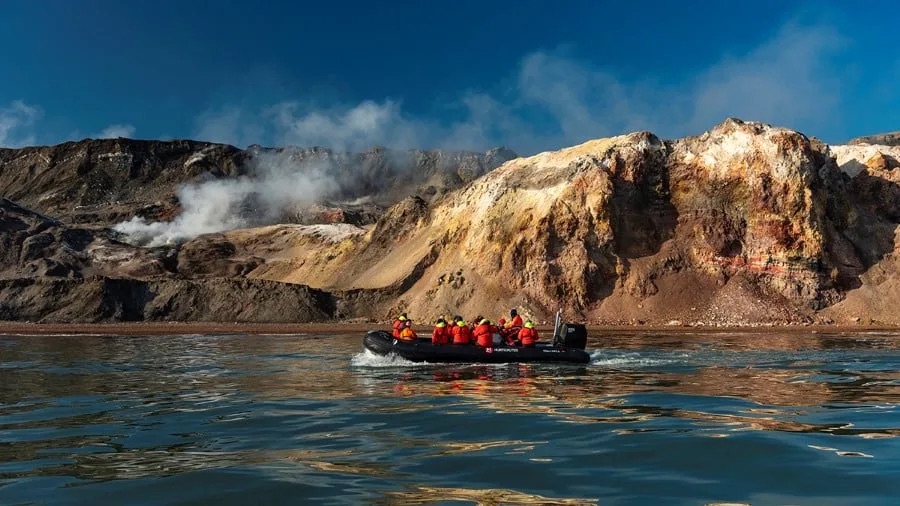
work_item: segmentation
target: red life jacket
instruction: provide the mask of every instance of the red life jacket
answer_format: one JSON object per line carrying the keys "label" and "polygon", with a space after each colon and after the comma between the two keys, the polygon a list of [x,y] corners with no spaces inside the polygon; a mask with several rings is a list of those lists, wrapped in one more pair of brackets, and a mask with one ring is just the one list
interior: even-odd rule
{"label": "red life jacket", "polygon": [[450,336],[449,328],[445,327],[438,327],[436,326],[433,331],[432,338],[432,344],[441,345],[448,344]]}
{"label": "red life jacket", "polygon": [[392,334],[394,338],[399,338],[402,328],[404,321],[398,319],[393,322],[392,329]]}
{"label": "red life jacket", "polygon": [[522,327],[524,322],[523,321],[522,317],[520,315],[516,315],[510,322],[507,322],[506,327]]}
{"label": "red life jacket", "polygon": [[472,333],[470,328],[466,325],[458,325],[453,327],[452,331],[453,339],[453,344],[460,344],[465,345],[469,344],[472,338]]}
{"label": "red life jacket", "polygon": [[494,328],[485,322],[484,324],[480,324],[473,330],[473,336],[476,340],[476,345],[483,347],[491,347],[493,344],[493,338]]}
{"label": "red life jacket", "polygon": [[539,338],[537,331],[533,328],[524,327],[519,331],[518,338],[523,346],[530,346],[534,345]]}

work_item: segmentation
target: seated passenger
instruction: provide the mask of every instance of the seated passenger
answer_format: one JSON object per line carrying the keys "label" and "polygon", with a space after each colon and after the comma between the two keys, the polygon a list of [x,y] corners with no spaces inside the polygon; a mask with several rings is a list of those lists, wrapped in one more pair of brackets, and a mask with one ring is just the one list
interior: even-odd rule
{"label": "seated passenger", "polygon": [[406,341],[415,341],[418,337],[412,328],[410,320],[405,320],[403,326],[400,332],[398,339]]}
{"label": "seated passenger", "polygon": [[441,317],[437,322],[433,331],[432,338],[432,344],[437,345],[445,345],[449,343],[449,336],[450,338],[449,329],[447,326],[445,321]]}
{"label": "seated passenger", "polygon": [[478,325],[475,328],[473,332],[473,336],[476,341],[476,345],[482,347],[489,347],[493,346],[493,336],[495,327],[491,325],[490,321],[486,319],[482,319]]}
{"label": "seated passenger", "polygon": [[452,330],[453,344],[458,345],[466,345],[470,344],[472,337],[472,331],[465,321],[460,318],[457,322],[456,326],[454,326]]}
{"label": "seated passenger", "polygon": [[517,310],[514,308],[510,310],[510,315],[511,319],[506,323],[505,327],[509,328],[516,327],[523,327],[523,321],[522,316],[518,315]]}
{"label": "seated passenger", "polygon": [[397,319],[393,322],[392,329],[392,334],[394,338],[400,338],[400,333],[403,327],[404,322],[408,320],[406,312],[399,314]]}
{"label": "seated passenger", "polygon": [[523,327],[518,334],[518,340],[523,347],[534,347],[536,342],[540,338],[537,332],[534,328],[533,322],[529,320],[525,322]]}

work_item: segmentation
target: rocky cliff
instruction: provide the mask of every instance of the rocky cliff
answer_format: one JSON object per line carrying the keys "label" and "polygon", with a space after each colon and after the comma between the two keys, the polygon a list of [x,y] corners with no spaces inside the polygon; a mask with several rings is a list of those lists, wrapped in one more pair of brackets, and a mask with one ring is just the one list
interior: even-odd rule
{"label": "rocky cliff", "polygon": [[851,140],[847,143],[851,145],[860,144],[881,145],[892,146],[896,146],[900,145],[900,131],[896,132],[893,132],[860,137]]}
{"label": "rocky cliff", "polygon": [[269,261],[249,275],[311,284],[329,289],[400,288],[403,295],[384,315],[402,307],[428,318],[446,312],[501,314],[514,305],[541,319],[560,306],[578,318],[605,323],[684,323],[731,324],[825,322],[855,318],[897,324],[898,316],[890,310],[840,312],[838,308],[864,285],[872,268],[890,270],[895,248],[897,189],[890,163],[854,173],[838,164],[830,148],[799,133],[762,124],[729,120],[700,136],[667,142],[645,132],[598,140],[556,152],[513,160],[433,204],[412,198],[397,205],[358,240],[323,246],[316,256]]}
{"label": "rocky cliff", "polygon": [[[598,323],[694,324],[721,325],[820,323],[900,324],[892,303],[900,293],[897,232],[900,221],[899,147],[868,144],[828,146],[792,130],[730,119],[700,136],[666,141],[644,131],[518,159],[500,150],[481,155],[414,152],[400,155],[376,149],[341,166],[338,155],[322,150],[291,150],[287,157],[327,159],[333,195],[379,204],[366,210],[322,207],[316,212],[369,213],[365,219],[309,219],[310,213],[286,223],[224,231],[153,249],[126,244],[127,237],[103,228],[128,216],[116,210],[116,202],[139,202],[120,209],[154,214],[153,219],[171,219],[179,210],[176,182],[202,177],[227,180],[253,176],[253,160],[285,156],[285,151],[241,150],[218,145],[149,143],[160,153],[179,152],[162,168],[149,161],[115,169],[84,165],[81,173],[105,172],[114,190],[87,211],[91,186],[77,177],[79,165],[55,152],[74,149],[72,145],[0,151],[0,187],[14,200],[43,214],[4,202],[4,319],[74,319],[70,306],[77,300],[81,320],[182,319],[265,321],[286,317],[295,321],[360,317],[382,320],[402,308],[421,320],[448,313],[501,315],[513,307],[534,318],[545,319],[560,307],[571,317]],[[156,196],[169,192],[162,202],[138,198],[141,178],[150,178]],[[56,153],[57,170],[40,165],[38,154]],[[186,162],[203,154],[203,171]],[[133,141],[102,141],[117,149]]]}
{"label": "rocky cliff", "polygon": [[[370,223],[382,209],[413,193],[431,198],[463,185],[516,156],[514,152],[501,148],[482,153],[429,150],[396,151],[377,148],[362,153],[341,153],[322,148],[265,148],[255,145],[243,151],[232,146],[184,140],[172,141],[143,141],[120,138],[70,142],[54,146],[16,149],[0,149],[0,194],[26,207],[69,223],[97,226],[110,226],[137,216],[152,220],[170,221],[179,214],[186,203],[181,201],[179,191],[186,185],[239,181],[258,191],[270,190],[272,185],[320,183],[313,194],[296,188],[297,201],[288,201],[277,217],[281,221],[307,223],[347,220],[351,222]],[[251,191],[234,204],[252,212],[256,195]],[[256,188],[251,185],[259,181],[264,182]]]}

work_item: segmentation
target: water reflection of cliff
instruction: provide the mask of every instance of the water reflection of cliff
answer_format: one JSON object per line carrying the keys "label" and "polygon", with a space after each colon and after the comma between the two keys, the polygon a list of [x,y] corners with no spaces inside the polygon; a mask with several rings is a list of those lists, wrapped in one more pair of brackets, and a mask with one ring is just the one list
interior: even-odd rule
{"label": "water reflection of cliff", "polygon": [[594,367],[557,371],[542,369],[538,366],[521,364],[507,367],[463,367],[435,366],[434,371],[400,372],[381,384],[365,376],[360,381],[367,394],[421,396],[460,395],[493,403],[496,407],[513,409],[543,400],[564,401],[572,406],[589,405],[638,393],[661,392],[690,395],[740,398],[759,404],[777,406],[820,406],[825,404],[850,402],[893,403],[900,401],[900,371],[892,370],[859,372],[782,370],[770,368],[707,366],[688,372],[665,372],[649,370],[619,370]]}
{"label": "water reflection of cliff", "polygon": [[[896,342],[876,335],[854,340],[831,336],[777,336],[771,339],[733,336],[623,335],[603,338],[608,354],[640,358],[662,353],[668,362],[649,366],[612,362],[579,367],[539,365],[409,365],[386,367],[356,367],[349,358],[360,351],[359,338],[271,337],[259,336],[220,337],[118,338],[52,337],[0,340],[0,430],[20,438],[0,443],[0,462],[30,462],[59,456],[68,463],[34,469],[36,475],[68,474],[88,479],[111,479],[167,475],[189,470],[287,460],[306,468],[370,476],[392,473],[381,465],[366,465],[359,455],[318,450],[243,450],[230,447],[230,441],[205,440],[201,432],[219,422],[252,424],[254,415],[293,421],[323,416],[339,425],[343,409],[387,415],[435,410],[464,419],[474,412],[537,414],[580,424],[606,424],[620,434],[646,430],[648,424],[711,427],[723,435],[730,430],[761,430],[855,435],[866,437],[896,437],[900,432],[896,427],[858,428],[835,422],[822,423],[803,414],[829,405],[896,404],[900,401],[900,375]],[[435,455],[470,454],[501,444],[513,452],[526,452],[536,441],[495,439],[468,441],[405,440],[393,430],[370,436],[389,445],[431,446]],[[446,497],[482,497],[491,491],[447,490]],[[699,408],[695,398],[719,398],[717,413]],[[410,489],[395,499],[415,504],[418,492]],[[142,433],[154,434],[153,445],[145,445],[139,438]],[[165,422],[178,428],[159,432],[156,425]]]}
{"label": "water reflection of cliff", "polygon": [[508,489],[478,489],[416,486],[400,492],[387,492],[385,500],[376,502],[376,504],[384,504],[408,506],[433,504],[446,501],[470,503],[487,506],[510,504],[531,505],[546,505],[550,506],[561,505],[583,506],[599,504],[596,499],[574,498],[556,498],[532,494],[528,494]]}
{"label": "water reflection of cliff", "polygon": [[[604,366],[595,364],[588,367],[576,368],[521,364],[502,366],[440,366],[399,372],[381,381],[360,371],[358,380],[368,395],[402,395],[410,397],[457,396],[478,407],[499,412],[542,413],[576,422],[639,422],[661,417],[670,417],[744,429],[860,434],[868,437],[897,436],[900,430],[892,427],[874,430],[852,429],[840,423],[814,424],[799,422],[805,412],[825,406],[848,404],[895,404],[900,402],[900,371],[896,368],[880,366],[867,367],[865,363],[889,360],[897,355],[896,342],[878,337],[852,340],[839,336],[784,335],[754,340],[727,335],[685,340],[684,336],[660,335],[658,339],[653,337],[618,336],[606,341],[622,350],[647,350],[649,344],[661,350],[700,351],[675,356],[685,356],[684,362],[651,367]],[[672,406],[641,405],[641,394],[661,393],[700,397],[733,398],[741,402],[734,413],[718,414],[689,409],[692,400],[686,396],[684,406],[677,404],[677,397],[666,397]],[[734,363],[721,365],[714,362],[723,357]]]}

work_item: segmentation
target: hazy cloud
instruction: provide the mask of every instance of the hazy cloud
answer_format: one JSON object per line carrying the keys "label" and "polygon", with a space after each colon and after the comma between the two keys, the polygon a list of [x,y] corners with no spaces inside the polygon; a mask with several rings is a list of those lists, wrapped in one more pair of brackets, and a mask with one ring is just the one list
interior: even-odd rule
{"label": "hazy cloud", "polygon": [[399,103],[389,100],[383,102],[365,101],[353,107],[337,107],[327,110],[305,111],[298,102],[281,103],[265,111],[264,116],[272,119],[274,129],[276,133],[275,142],[282,145],[313,146],[323,146],[342,151],[359,151],[375,145],[380,145],[398,148],[412,148],[421,147],[421,142],[428,140],[421,135],[432,127],[427,127],[421,122],[404,116]]}
{"label": "hazy cloud", "polygon": [[90,137],[105,139],[110,138],[117,138],[121,137],[126,138],[133,138],[134,134],[136,130],[134,126],[129,124],[114,124],[109,126],[96,135]]}
{"label": "hazy cloud", "polygon": [[265,143],[266,128],[261,114],[251,112],[237,106],[226,106],[221,108],[206,111],[197,119],[192,137],[197,140],[229,144],[243,148],[251,144],[260,143]]}
{"label": "hazy cloud", "polygon": [[15,100],[5,107],[0,107],[0,147],[18,147],[35,144],[36,140],[34,130],[34,126],[43,113],[39,107],[29,105],[20,100]]}
{"label": "hazy cloud", "polygon": [[831,57],[843,46],[843,40],[836,31],[826,26],[810,27],[789,24],[781,29],[775,38],[741,57],[728,57],[698,77],[690,86],[691,112],[676,133],[701,131],[729,116],[762,121],[797,128],[809,127],[830,120],[835,122],[840,98],[840,73],[836,72]]}
{"label": "hazy cloud", "polygon": [[628,81],[611,71],[571,57],[559,50],[538,51],[523,57],[511,84],[501,91],[465,93],[452,105],[465,113],[457,122],[444,122],[405,114],[398,100],[366,101],[354,106],[319,108],[301,106],[301,102],[286,102],[255,112],[232,107],[199,118],[197,137],[245,145],[255,142],[305,146],[319,145],[341,150],[361,150],[376,144],[395,148],[434,147],[477,149],[505,145],[523,153],[571,145],[588,139],[648,129],[667,138],[701,133],[729,117],[762,121],[799,129],[813,129],[835,118],[841,97],[837,80],[841,77],[831,59],[842,46],[841,36],[830,26],[787,24],[773,38],[742,54],[726,55],[700,73],[668,86],[659,86],[660,76],[647,75],[645,81]]}

